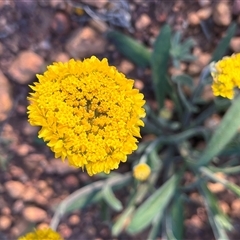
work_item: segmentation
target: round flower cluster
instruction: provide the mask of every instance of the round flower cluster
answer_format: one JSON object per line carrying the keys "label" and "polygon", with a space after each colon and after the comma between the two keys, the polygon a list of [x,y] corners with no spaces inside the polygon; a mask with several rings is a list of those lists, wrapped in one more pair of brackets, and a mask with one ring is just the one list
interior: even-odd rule
{"label": "round flower cluster", "polygon": [[20,240],[63,240],[63,238],[56,232],[51,229],[39,229],[32,232],[26,234],[26,235],[19,238],[17,239]]}
{"label": "round flower cluster", "polygon": [[134,167],[133,171],[133,175],[136,179],[140,181],[144,181],[147,180],[151,173],[151,168],[145,163],[140,163]]}
{"label": "round flower cluster", "polygon": [[213,68],[211,71],[212,76],[214,81],[213,82],[212,86],[213,94],[216,96],[220,96],[225,97],[231,99],[233,99],[234,95],[234,89],[235,87],[240,88],[240,53],[236,54],[233,54],[233,55],[229,57],[225,57],[221,60],[216,63],[214,63]]}
{"label": "round flower cluster", "polygon": [[91,175],[102,172],[108,173],[112,170],[118,168],[120,161],[125,162],[128,154],[130,154],[137,149],[137,141],[136,137],[140,137],[140,126],[144,125],[143,120],[139,120],[145,116],[143,95],[137,89],[133,89],[134,81],[126,78],[124,74],[118,72],[116,68],[108,65],[107,59],[99,60],[94,56],[83,61],[76,61],[72,59],[66,63],[55,63],[49,66],[46,72],[42,75],[37,75],[39,82],[35,82],[34,86],[30,86],[34,92],[29,94],[30,106],[28,107],[29,123],[35,126],[42,126],[38,136],[43,139],[55,154],[56,158],[68,159],[69,164],[76,167],[86,168],[89,175]]}

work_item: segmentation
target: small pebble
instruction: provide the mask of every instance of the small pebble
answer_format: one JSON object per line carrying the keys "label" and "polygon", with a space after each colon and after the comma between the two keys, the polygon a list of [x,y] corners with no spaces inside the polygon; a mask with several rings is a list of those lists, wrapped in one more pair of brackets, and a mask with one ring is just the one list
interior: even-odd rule
{"label": "small pebble", "polygon": [[239,15],[240,13],[240,1],[238,0],[234,0],[232,6],[232,11],[234,15]]}
{"label": "small pebble", "polygon": [[11,225],[12,224],[12,220],[11,220],[10,216],[0,216],[0,230],[4,231],[8,229]]}
{"label": "small pebble", "polygon": [[205,122],[204,121],[204,126],[209,129],[211,130],[215,130],[219,125],[221,121],[221,119],[219,115],[217,114],[213,114],[211,117],[207,118]]}
{"label": "small pebble", "polygon": [[202,7],[203,7],[207,6],[211,4],[211,0],[198,0],[199,5]]}
{"label": "small pebble", "polygon": [[222,210],[224,214],[228,214],[230,212],[230,208],[228,204],[227,203],[223,201],[219,201],[219,206],[221,210]]}
{"label": "small pebble", "polygon": [[44,190],[43,189],[47,188],[48,185],[46,181],[44,180],[40,180],[36,183],[36,187],[40,190]]}
{"label": "small pebble", "polygon": [[126,75],[130,73],[130,72],[134,70],[134,64],[129,61],[125,60],[122,60],[118,68],[118,70]]}
{"label": "small pebble", "polygon": [[188,21],[190,25],[195,26],[200,24],[200,20],[197,14],[198,13],[192,12],[190,12],[187,16]]}
{"label": "small pebble", "polygon": [[213,10],[213,20],[217,25],[222,26],[228,26],[231,22],[232,20],[232,16],[230,7],[227,1],[219,1],[219,2],[215,7]]}
{"label": "small pebble", "polygon": [[58,35],[62,35],[68,33],[70,29],[70,22],[68,17],[65,13],[61,12],[57,12],[54,16],[52,20],[51,27],[52,31],[56,34]]}
{"label": "small pebble", "polygon": [[45,198],[45,197],[40,194],[38,195],[36,195],[33,201],[35,203],[39,205],[40,206],[45,207],[49,205],[49,200]]}
{"label": "small pebble", "polygon": [[28,222],[25,220],[21,218],[17,220],[17,221],[11,229],[10,231],[12,236],[14,236],[13,240],[14,239],[18,239],[18,237],[25,234],[27,230],[28,232],[29,230],[29,222]]}
{"label": "small pebble", "polygon": [[54,0],[50,0],[50,6],[53,8],[57,9],[62,10],[66,9],[66,5],[67,3],[63,0],[56,0],[58,1]]}
{"label": "small pebble", "polygon": [[3,207],[1,211],[2,215],[10,215],[11,213],[11,211],[9,207]]}
{"label": "small pebble", "polygon": [[70,56],[74,58],[78,58],[82,59],[90,56],[93,55],[104,53],[106,52],[107,41],[106,40],[102,35],[94,29],[90,27],[87,26],[83,28],[82,27],[75,30],[70,36],[66,43],[65,48],[67,52]]}
{"label": "small pebble", "polygon": [[240,37],[233,37],[230,42],[230,47],[233,51],[233,52],[237,53],[240,52]]}
{"label": "small pebble", "polygon": [[68,221],[71,226],[74,226],[79,225],[80,221],[80,217],[77,215],[75,214],[70,216]]}
{"label": "small pebble", "polygon": [[6,120],[13,106],[12,89],[11,85],[10,85],[9,81],[5,75],[0,71],[0,108],[0,122]]}
{"label": "small pebble", "polygon": [[53,57],[53,61],[56,62],[60,62],[64,63],[69,61],[70,58],[68,54],[64,52],[60,52],[58,53]]}
{"label": "small pebble", "polygon": [[42,196],[48,199],[52,197],[54,193],[53,189],[49,187],[45,188],[42,192]]}
{"label": "small pebble", "polygon": [[135,26],[137,30],[142,30],[146,28],[151,24],[151,20],[149,16],[146,14],[142,14],[136,21]]}
{"label": "small pebble", "polygon": [[37,54],[31,51],[23,51],[18,54],[16,58],[11,65],[8,71],[9,75],[13,78],[13,80],[20,84],[25,84],[29,83],[33,78],[34,80],[36,73],[41,73],[44,69],[44,60]]}
{"label": "small pebble", "polygon": [[24,206],[24,204],[22,200],[18,200],[14,202],[13,207],[12,206],[13,212],[14,214],[18,214],[23,210]]}
{"label": "small pebble", "polygon": [[105,7],[105,6],[108,2],[109,0],[94,1],[85,0],[81,0],[82,2],[89,5],[100,9],[104,7]]}
{"label": "small pebble", "polygon": [[203,224],[203,223],[199,217],[200,216],[194,215],[191,217],[190,223],[193,227],[200,228],[202,228]]}
{"label": "small pebble", "polygon": [[140,90],[142,90],[144,88],[144,84],[142,80],[136,79],[135,79],[134,83],[134,87]]}
{"label": "small pebble", "polygon": [[24,184],[18,181],[9,181],[7,182],[6,182],[4,186],[5,186],[6,191],[8,195],[14,199],[21,198],[24,193],[25,189],[25,188]]}
{"label": "small pebble", "polygon": [[240,217],[240,199],[238,199],[240,198],[236,199],[231,203],[231,207],[232,213],[234,216]]}
{"label": "small pebble", "polygon": [[35,223],[43,221],[47,218],[47,214],[46,211],[38,207],[33,206],[29,206],[24,209],[23,210],[23,215],[24,219],[25,219],[30,222],[33,223]]}
{"label": "small pebble", "polygon": [[4,44],[0,43],[0,57],[2,55],[3,51],[3,45]]}
{"label": "small pebble", "polygon": [[60,224],[59,227],[59,232],[64,239],[67,238],[69,238],[70,237],[72,233],[72,229],[70,228],[65,224]]}
{"label": "small pebble", "polygon": [[64,178],[64,182],[67,187],[73,188],[77,188],[79,185],[79,181],[77,177],[75,175],[71,174],[69,175]]}
{"label": "small pebble", "polygon": [[210,7],[206,7],[208,8],[203,8],[197,11],[197,16],[198,16],[200,20],[205,20],[211,17],[212,13],[212,8]]}
{"label": "small pebble", "polygon": [[39,193],[34,187],[30,186],[26,188],[24,192],[23,197],[22,199],[26,202],[32,202],[34,200],[35,196],[39,195]]}
{"label": "small pebble", "polygon": [[18,144],[16,151],[16,153],[20,156],[25,156],[32,150],[32,146],[28,144],[24,143],[19,145]]}
{"label": "small pebble", "polygon": [[18,179],[24,182],[25,181],[26,181],[28,177],[27,176],[22,168],[19,167],[14,165],[10,165],[9,168],[9,172],[12,176],[13,178]]}

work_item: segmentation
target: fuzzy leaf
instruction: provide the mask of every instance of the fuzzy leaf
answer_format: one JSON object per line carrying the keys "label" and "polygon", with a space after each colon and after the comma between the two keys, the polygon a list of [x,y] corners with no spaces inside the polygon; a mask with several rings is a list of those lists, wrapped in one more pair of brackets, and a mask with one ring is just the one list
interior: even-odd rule
{"label": "fuzzy leaf", "polygon": [[174,193],[177,186],[176,181],[177,181],[177,177],[178,176],[174,175],[165,183],[139,207],[134,214],[131,222],[127,230],[130,234],[134,234],[139,232],[143,230],[148,226],[150,225],[153,220],[158,214],[160,215],[159,220],[160,221],[166,207],[170,201]]}
{"label": "fuzzy leaf", "polygon": [[107,34],[107,38],[115,45],[117,49],[120,53],[131,61],[138,66],[144,68],[150,65],[150,53],[147,48],[132,38],[121,33],[117,31],[109,31]]}
{"label": "fuzzy leaf", "polygon": [[219,207],[217,200],[215,197],[209,190],[206,186],[205,184],[201,184],[200,188],[200,192],[201,192],[204,198],[206,207],[208,211],[208,213],[209,221],[211,225],[216,239],[221,240],[219,239],[224,239],[228,240],[229,239],[227,236],[226,230],[230,230],[232,229],[232,225],[227,215],[224,214]]}
{"label": "fuzzy leaf", "polygon": [[225,114],[219,126],[210,140],[206,148],[201,155],[200,159],[197,161],[196,165],[199,166],[207,165],[212,159],[214,157],[218,155],[231,140],[237,133],[238,128],[239,130],[240,124],[240,113],[239,109],[240,103],[240,95],[235,99],[234,99],[231,106]]}
{"label": "fuzzy leaf", "polygon": [[112,228],[112,232],[113,236],[117,236],[123,231],[131,216],[135,209],[135,206],[131,205],[132,206],[127,207],[123,212],[115,223]]}
{"label": "fuzzy leaf", "polygon": [[179,194],[177,194],[174,199],[174,202],[172,203],[171,214],[171,227],[172,235],[177,239],[183,239],[183,233],[184,225],[183,227],[184,221],[184,214],[183,199],[181,195]]}
{"label": "fuzzy leaf", "polygon": [[104,199],[109,206],[116,211],[118,211],[122,210],[123,207],[121,202],[116,198],[113,192],[111,187],[107,185],[103,188],[103,195]]}
{"label": "fuzzy leaf", "polygon": [[158,102],[158,106],[160,110],[162,108],[164,104],[164,100],[167,94],[170,90],[170,85],[168,81],[167,73],[168,67],[168,63],[171,45],[171,30],[169,25],[164,25],[166,26],[163,26],[154,44],[154,47],[151,59],[152,74],[153,82],[156,98]]}
{"label": "fuzzy leaf", "polygon": [[191,87],[193,86],[193,81],[192,77],[188,76],[190,75],[184,74],[180,74],[182,75],[177,75],[172,77],[172,79],[174,83],[178,83],[182,85],[185,85]]}
{"label": "fuzzy leaf", "polygon": [[225,54],[229,46],[229,44],[232,38],[235,34],[237,25],[235,24],[237,23],[232,23],[228,28],[226,34],[226,36],[222,38],[214,52],[212,56],[212,58],[210,62],[215,61],[217,61],[221,59]]}

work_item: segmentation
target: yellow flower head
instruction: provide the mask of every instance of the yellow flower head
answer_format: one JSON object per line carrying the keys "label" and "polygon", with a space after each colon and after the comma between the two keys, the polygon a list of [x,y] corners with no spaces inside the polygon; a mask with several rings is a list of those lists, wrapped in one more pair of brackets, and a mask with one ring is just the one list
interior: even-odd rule
{"label": "yellow flower head", "polygon": [[20,240],[63,240],[63,238],[56,232],[51,229],[38,229],[40,230],[36,230],[33,232],[27,233],[26,235],[19,238],[17,239]]}
{"label": "yellow flower head", "polygon": [[133,170],[133,176],[138,180],[143,181],[147,180],[149,176],[151,173],[151,168],[145,163],[141,163],[137,165],[136,165]]}
{"label": "yellow flower head", "polygon": [[99,60],[94,56],[83,61],[76,61],[72,59],[66,63],[55,63],[49,66],[46,72],[42,75],[37,75],[39,82],[35,82],[33,86],[29,86],[35,91],[29,96],[30,104],[28,111],[30,124],[37,126],[42,126],[38,136],[43,139],[55,154],[56,158],[61,157],[63,161],[66,157],[70,165],[85,168],[90,175],[102,172],[108,173],[113,169],[117,169],[121,161],[125,162],[128,154],[130,154],[137,149],[137,141],[136,137],[140,137],[140,126],[144,125],[143,120],[139,120],[145,116],[143,95],[137,89],[133,89],[134,81],[126,78],[124,74],[118,72],[116,68],[108,65],[107,59]]}
{"label": "yellow flower head", "polygon": [[221,60],[216,63],[215,62],[211,72],[213,79],[214,80],[212,86],[213,94],[216,96],[220,96],[225,97],[231,99],[233,99],[234,95],[234,89],[235,87],[240,88],[240,53],[236,54],[234,54],[230,57],[225,57]]}

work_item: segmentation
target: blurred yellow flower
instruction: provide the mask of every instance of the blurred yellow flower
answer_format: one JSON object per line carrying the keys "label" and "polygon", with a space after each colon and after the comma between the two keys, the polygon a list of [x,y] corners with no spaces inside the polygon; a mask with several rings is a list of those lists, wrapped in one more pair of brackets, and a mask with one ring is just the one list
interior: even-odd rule
{"label": "blurred yellow flower", "polygon": [[36,230],[33,232],[27,233],[26,235],[19,238],[17,239],[20,240],[63,240],[63,238],[56,232],[51,229],[38,229],[40,230]]}
{"label": "blurred yellow flower", "polygon": [[214,63],[211,73],[214,81],[213,82],[212,86],[213,94],[216,96],[220,96],[225,97],[231,99],[233,99],[234,95],[234,89],[235,87],[240,88],[240,53],[236,54],[233,54],[233,55],[229,57],[225,57],[221,60],[216,63]]}
{"label": "blurred yellow flower", "polygon": [[145,163],[140,163],[134,167],[133,172],[133,176],[138,180],[143,181],[147,180],[151,173],[151,168]]}
{"label": "blurred yellow flower", "polygon": [[94,56],[83,61],[76,61],[72,59],[66,63],[54,63],[48,67],[47,71],[42,75],[37,75],[39,82],[35,82],[34,86],[30,86],[34,92],[30,93],[28,111],[30,124],[42,127],[39,133],[39,137],[43,139],[55,154],[56,158],[61,157],[63,161],[66,157],[71,166],[86,168],[89,175],[91,175],[102,172],[108,173],[112,170],[118,168],[120,161],[125,162],[128,154],[130,154],[137,149],[137,141],[136,137],[140,137],[140,126],[144,125],[143,120],[139,120],[145,116],[143,95],[137,89],[133,89],[134,81],[126,78],[124,74],[118,72],[115,67],[109,66],[106,57],[101,61]]}

